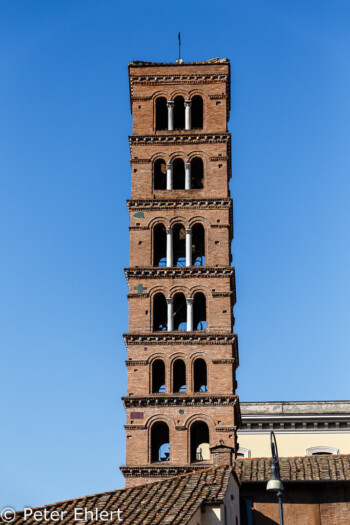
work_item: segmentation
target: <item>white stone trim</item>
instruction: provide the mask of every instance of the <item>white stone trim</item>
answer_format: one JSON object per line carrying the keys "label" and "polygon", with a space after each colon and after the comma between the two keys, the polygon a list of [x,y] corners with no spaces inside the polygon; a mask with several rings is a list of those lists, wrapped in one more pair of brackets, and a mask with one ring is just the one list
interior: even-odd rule
{"label": "white stone trim", "polygon": [[313,455],[319,453],[325,453],[334,455],[338,455],[339,453],[339,449],[329,446],[314,446],[306,449],[306,455]]}
{"label": "white stone trim", "polygon": [[243,447],[240,447],[238,450],[237,454],[242,454],[244,458],[250,458],[251,456],[251,450]]}

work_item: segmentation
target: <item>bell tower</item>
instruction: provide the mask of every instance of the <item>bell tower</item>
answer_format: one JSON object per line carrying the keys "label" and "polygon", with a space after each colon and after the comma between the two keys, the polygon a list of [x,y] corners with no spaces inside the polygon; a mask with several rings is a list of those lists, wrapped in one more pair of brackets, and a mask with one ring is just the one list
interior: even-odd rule
{"label": "bell tower", "polygon": [[129,331],[124,337],[128,354],[126,363],[128,378],[127,395],[122,399],[126,410],[126,465],[121,467],[127,487],[208,467],[216,463],[219,453],[223,448],[225,461],[232,461],[237,448],[236,431],[240,423],[239,401],[236,393],[236,369],[238,365],[237,337],[234,333],[235,275],[231,262],[231,243],[233,236],[233,217],[229,186],[231,171],[231,137],[227,130],[230,107],[230,63],[226,58],[193,63],[166,63],[130,62],[129,79],[133,132],[129,138],[131,157],[131,199],[127,202],[130,218],[130,266],[125,272],[129,288]]}

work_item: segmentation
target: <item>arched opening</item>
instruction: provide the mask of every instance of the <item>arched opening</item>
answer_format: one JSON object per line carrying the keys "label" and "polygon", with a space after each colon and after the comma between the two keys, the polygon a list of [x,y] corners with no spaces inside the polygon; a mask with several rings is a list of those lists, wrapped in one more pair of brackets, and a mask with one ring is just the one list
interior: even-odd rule
{"label": "arched opening", "polygon": [[191,188],[194,189],[202,189],[203,187],[203,160],[199,157],[194,157],[191,161]]}
{"label": "arched opening", "polygon": [[167,130],[168,126],[168,118],[167,101],[165,97],[158,97],[156,100],[156,130]]}
{"label": "arched opening", "polygon": [[154,227],[153,234],[153,265],[157,267],[162,267],[166,266],[166,230],[164,224],[158,224]]}
{"label": "arched opening", "polygon": [[207,392],[207,367],[206,363],[204,359],[199,358],[194,361],[193,368],[194,392]]}
{"label": "arched opening", "polygon": [[186,366],[183,360],[182,359],[178,359],[174,362],[173,367],[173,392],[186,392]]}
{"label": "arched opening", "polygon": [[198,223],[192,226],[192,260],[194,266],[205,266],[205,237],[204,228],[202,224]]}
{"label": "arched opening", "polygon": [[186,232],[184,226],[180,224],[176,224],[173,229],[173,262],[174,266],[186,266]]}
{"label": "arched opening", "polygon": [[154,189],[166,189],[166,164],[164,160],[162,159],[157,159],[154,164]]}
{"label": "arched opening", "polygon": [[204,330],[207,328],[206,311],[206,296],[200,292],[195,294],[194,298],[193,311],[193,322],[194,330]]}
{"label": "arched opening", "polygon": [[154,297],[153,304],[153,331],[162,331],[167,330],[167,305],[165,296],[161,293],[157,293]]}
{"label": "arched opening", "polygon": [[202,129],[203,127],[203,100],[201,96],[197,95],[192,98],[192,108],[191,112],[192,126],[193,129]]}
{"label": "arched opening", "polygon": [[185,113],[184,98],[181,96],[177,96],[174,100],[174,129],[176,130],[180,130],[184,129],[185,125]]}
{"label": "arched opening", "polygon": [[164,393],[165,391],[165,365],[162,359],[156,359],[152,364],[152,393]]}
{"label": "arched opening", "polygon": [[187,326],[187,319],[186,300],[184,294],[180,293],[176,293],[174,297],[174,330],[186,330]]}
{"label": "arched opening", "polygon": [[200,461],[205,461],[210,459],[209,429],[207,424],[203,422],[199,421],[194,423],[191,427],[190,438],[191,462]]}
{"label": "arched opening", "polygon": [[169,461],[170,457],[169,429],[167,424],[163,422],[158,422],[153,425],[151,429],[151,462]]}
{"label": "arched opening", "polygon": [[176,158],[173,162],[173,189],[176,190],[181,189],[185,189],[185,167],[184,162],[181,158]]}

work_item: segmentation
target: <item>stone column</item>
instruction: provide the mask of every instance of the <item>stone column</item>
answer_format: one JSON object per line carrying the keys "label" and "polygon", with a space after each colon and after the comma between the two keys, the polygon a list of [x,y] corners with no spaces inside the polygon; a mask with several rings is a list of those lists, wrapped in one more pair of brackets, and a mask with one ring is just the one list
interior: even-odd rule
{"label": "stone column", "polygon": [[188,298],[186,299],[187,307],[187,331],[193,331],[193,305],[194,299],[192,298]]}
{"label": "stone column", "polygon": [[171,227],[168,227],[166,231],[166,266],[168,267],[172,267],[173,265],[173,232]]}
{"label": "stone column", "polygon": [[188,267],[192,266],[192,230],[191,228],[187,228],[186,231],[186,267]]}
{"label": "stone column", "polygon": [[187,190],[191,189],[191,165],[190,161],[186,161],[185,164],[185,190]]}
{"label": "stone column", "polygon": [[173,188],[173,169],[171,161],[166,164],[166,189],[168,190],[172,190]]}
{"label": "stone column", "polygon": [[172,297],[168,297],[166,298],[167,306],[167,330],[169,331],[173,331],[174,329],[174,317],[173,312],[174,314],[173,308],[174,300]]}
{"label": "stone column", "polygon": [[190,100],[186,100],[184,101],[185,109],[185,130],[190,130],[191,128],[191,107],[192,101]]}
{"label": "stone column", "polygon": [[167,101],[168,115],[168,130],[170,131],[174,130],[174,102],[173,100],[169,100]]}

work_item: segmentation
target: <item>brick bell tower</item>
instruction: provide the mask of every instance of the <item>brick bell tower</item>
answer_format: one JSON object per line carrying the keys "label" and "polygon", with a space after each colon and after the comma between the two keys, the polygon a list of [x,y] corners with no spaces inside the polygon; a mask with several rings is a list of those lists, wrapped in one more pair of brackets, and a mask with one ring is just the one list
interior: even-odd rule
{"label": "brick bell tower", "polygon": [[233,236],[233,217],[229,186],[231,171],[231,139],[227,129],[230,107],[230,63],[226,58],[193,63],[164,63],[130,62],[129,77],[133,132],[130,139],[132,178],[131,199],[127,203],[130,216],[130,267],[125,270],[129,291],[129,332],[124,336],[128,354],[127,365],[128,377],[127,396],[122,399],[127,413],[126,434],[126,464],[121,469],[129,486],[208,467],[214,464],[231,462],[237,448],[236,431],[240,423],[239,399],[235,394],[238,359],[237,335],[233,334],[235,294],[235,276],[230,247]]}

